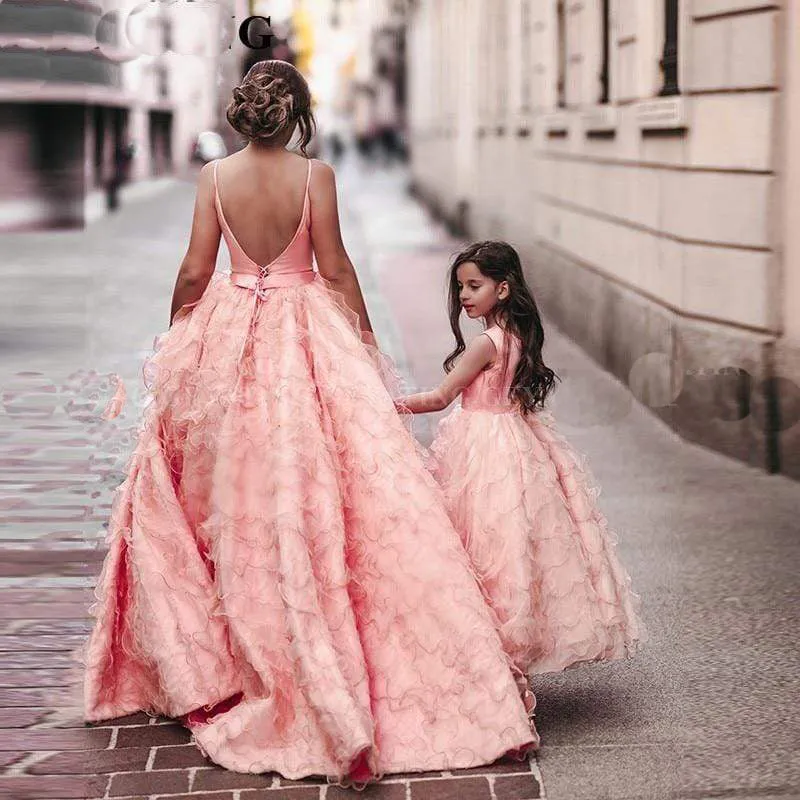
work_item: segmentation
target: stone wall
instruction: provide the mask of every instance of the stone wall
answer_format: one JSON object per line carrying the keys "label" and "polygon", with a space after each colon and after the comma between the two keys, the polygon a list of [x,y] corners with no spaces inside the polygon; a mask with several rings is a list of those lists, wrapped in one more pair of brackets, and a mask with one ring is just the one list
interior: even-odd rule
{"label": "stone wall", "polygon": [[546,314],[682,435],[760,467],[800,477],[796,426],[798,338],[786,337],[788,309],[784,294],[800,264],[784,254],[783,212],[787,147],[784,115],[787,25],[782,4],[737,0],[702,0],[678,4],[677,94],[663,95],[668,83],[659,66],[665,44],[665,3],[610,2],[608,102],[602,102],[602,2],[555,3],[520,0],[448,0],[442,3],[421,2],[411,24],[411,93],[414,184],[421,195],[473,238],[504,238],[519,248]]}

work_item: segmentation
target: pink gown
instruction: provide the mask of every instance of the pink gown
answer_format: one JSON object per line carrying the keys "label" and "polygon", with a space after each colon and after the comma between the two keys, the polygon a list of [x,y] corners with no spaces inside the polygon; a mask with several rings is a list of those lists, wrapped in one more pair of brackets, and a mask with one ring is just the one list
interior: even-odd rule
{"label": "pink gown", "polygon": [[451,516],[469,554],[488,601],[497,616],[504,647],[519,669],[529,674],[555,672],[590,662],[619,659],[632,655],[646,635],[636,611],[640,599],[631,591],[631,582],[614,551],[618,539],[595,504],[597,493],[584,465],[566,441],[556,433],[551,415],[544,411],[523,416],[507,397],[521,349],[519,339],[494,325],[482,332],[496,345],[497,357],[462,393],[461,405],[439,423],[431,449],[429,466],[445,494]]}
{"label": "pink gown", "polygon": [[343,781],[387,773],[472,767],[538,745],[538,736],[522,701],[513,670],[439,490],[425,467],[381,377],[381,354],[361,338],[356,315],[313,267],[308,187],[312,164],[310,160],[303,213],[293,240],[273,262],[261,268],[245,254],[228,226],[216,192],[216,210],[231,260],[232,274],[215,274],[199,302],[181,309],[144,369],[150,396],[126,478],[115,494],[107,541],[108,551],[95,593],[93,632],[79,659],[84,666],[85,719],[98,722],[140,710],[179,718],[204,706],[213,713],[187,720],[199,748],[217,764],[239,772],[278,772],[290,779],[320,774]]}

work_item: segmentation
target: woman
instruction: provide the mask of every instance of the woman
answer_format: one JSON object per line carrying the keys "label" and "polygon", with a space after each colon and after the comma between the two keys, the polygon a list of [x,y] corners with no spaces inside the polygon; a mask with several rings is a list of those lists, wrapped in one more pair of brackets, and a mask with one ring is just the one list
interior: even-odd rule
{"label": "woman", "polygon": [[[284,61],[257,62],[234,92],[227,119],[250,142],[242,151],[203,168],[200,175],[191,239],[176,282],[172,323],[145,370],[152,397],[125,480],[115,497],[108,539],[109,549],[96,592],[95,626],[85,652],[85,718],[93,722],[143,710],[183,719],[201,750],[223,767],[242,772],[276,771],[291,779],[312,775],[362,782],[389,772],[469,768],[539,743],[468,561],[432,477],[426,471],[380,375],[382,366],[355,273],[341,241],[333,169],[285,149],[298,126],[302,154],[314,131],[309,90],[300,73]],[[213,274],[220,235],[230,251],[231,275]]]}

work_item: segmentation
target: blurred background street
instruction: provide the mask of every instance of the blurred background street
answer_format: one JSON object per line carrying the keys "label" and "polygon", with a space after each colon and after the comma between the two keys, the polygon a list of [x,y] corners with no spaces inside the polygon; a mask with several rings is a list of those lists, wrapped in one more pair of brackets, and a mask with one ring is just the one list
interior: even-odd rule
{"label": "blurred background street", "polygon": [[[445,310],[444,278],[450,256],[468,239],[504,237],[518,248],[546,317],[546,360],[562,378],[552,406],[563,433],[587,456],[642,606],[651,641],[637,659],[535,680],[542,749],[532,761],[458,773],[392,778],[366,795],[389,800],[593,800],[597,798],[800,798],[797,647],[800,492],[800,235],[790,213],[800,199],[800,161],[789,145],[800,118],[800,17],[789,5],[723,0],[648,3],[470,0],[153,3],[6,0],[0,4],[0,223],[4,258],[0,337],[3,356],[0,468],[3,491],[0,566],[0,796],[15,798],[194,798],[198,800],[334,800],[345,793],[319,784],[224,773],[201,758],[180,727],[139,716],[88,730],[80,724],[78,675],[68,655],[83,639],[112,490],[121,480],[144,400],[140,366],[168,321],[170,293],[188,240],[197,171],[202,163],[240,147],[223,122],[230,91],[254,59],[290,59],[308,75],[320,123],[313,153],[336,166],[344,241],[358,272],[379,343],[395,360],[411,389],[435,386],[452,341]],[[100,415],[115,389],[112,373],[123,378],[129,397],[122,416],[107,422]],[[240,22],[260,14],[247,30],[251,44],[272,31],[270,47],[248,48],[237,37]],[[419,441],[430,443],[434,418],[413,420]]]}

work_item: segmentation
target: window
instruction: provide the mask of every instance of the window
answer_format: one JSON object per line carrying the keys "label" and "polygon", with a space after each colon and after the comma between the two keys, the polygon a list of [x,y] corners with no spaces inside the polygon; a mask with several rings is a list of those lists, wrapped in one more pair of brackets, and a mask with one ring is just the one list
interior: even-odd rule
{"label": "window", "polygon": [[530,112],[532,105],[532,65],[531,61],[532,49],[531,33],[532,29],[531,20],[532,15],[531,0],[522,0],[521,7],[521,80],[520,103],[522,112]]}
{"label": "window", "polygon": [[478,47],[479,82],[478,101],[479,123],[482,126],[486,124],[490,111],[488,98],[492,84],[491,79],[491,72],[493,60],[493,40],[494,32],[493,25],[494,17],[493,12],[489,6],[486,16],[486,27],[485,36],[486,46]]}
{"label": "window", "polygon": [[600,86],[599,99],[599,104],[606,104],[609,102],[610,86],[610,0],[601,0],[601,65],[599,77]]}
{"label": "window", "polygon": [[497,93],[497,111],[499,119],[504,117],[507,109],[508,79],[508,48],[507,35],[508,31],[507,10],[507,0],[494,0],[498,4],[494,6],[496,13],[495,21],[496,25],[495,29],[497,54],[496,59],[497,72],[495,78],[495,89]]}
{"label": "window", "polygon": [[155,66],[156,90],[157,96],[161,99],[169,97],[169,84],[167,68],[164,64],[160,63]]}
{"label": "window", "polygon": [[171,19],[163,19],[163,46],[165,51],[172,51],[174,46],[173,39],[173,24]]}
{"label": "window", "polygon": [[557,101],[557,106],[563,109],[566,105],[567,40],[566,31],[566,12],[564,0],[557,0],[556,7],[556,46],[557,50],[556,57],[557,81],[556,79]]}
{"label": "window", "polygon": [[678,81],[678,27],[679,5],[678,0],[664,0],[664,39],[663,54],[660,63],[664,81],[659,96],[677,95],[680,91]]}

